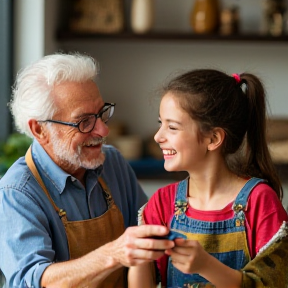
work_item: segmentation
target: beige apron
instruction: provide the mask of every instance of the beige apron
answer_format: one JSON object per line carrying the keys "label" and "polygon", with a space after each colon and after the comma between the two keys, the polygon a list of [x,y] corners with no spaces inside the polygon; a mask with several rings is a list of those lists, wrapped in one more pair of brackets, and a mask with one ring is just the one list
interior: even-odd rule
{"label": "beige apron", "polygon": [[[108,207],[108,210],[102,215],[96,218],[79,221],[68,221],[64,210],[57,207],[45,186],[38,172],[33,160],[30,147],[27,152],[25,158],[27,164],[37,181],[47,196],[56,211],[59,215],[65,228],[65,230],[67,237],[70,256],[70,259],[76,259],[96,249],[105,244],[118,238],[124,231],[124,223],[122,214],[114,202],[114,201],[106,184],[102,178],[98,179],[104,193]],[[101,284],[96,286],[108,288],[116,287],[122,288],[127,287],[127,283],[126,276],[127,268],[123,267],[111,273]]]}

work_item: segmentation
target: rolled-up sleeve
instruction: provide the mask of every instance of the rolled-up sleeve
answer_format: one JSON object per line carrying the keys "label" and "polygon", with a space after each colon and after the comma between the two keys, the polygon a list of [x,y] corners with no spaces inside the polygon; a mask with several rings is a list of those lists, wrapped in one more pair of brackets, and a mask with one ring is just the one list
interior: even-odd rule
{"label": "rolled-up sleeve", "polygon": [[40,286],[41,277],[43,272],[53,261],[55,253],[52,249],[51,239],[49,235],[49,223],[45,216],[44,212],[30,196],[24,192],[11,187],[7,187],[0,190],[0,225],[1,229],[0,246],[0,267],[5,276],[6,280],[5,287],[31,287],[35,288]]}

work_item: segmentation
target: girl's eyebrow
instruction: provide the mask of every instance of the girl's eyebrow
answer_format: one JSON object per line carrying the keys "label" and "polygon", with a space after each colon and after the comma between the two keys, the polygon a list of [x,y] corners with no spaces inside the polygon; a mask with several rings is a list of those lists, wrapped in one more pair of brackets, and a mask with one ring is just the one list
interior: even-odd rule
{"label": "girl's eyebrow", "polygon": [[170,118],[164,120],[169,123],[174,123],[180,125],[182,125],[182,123],[176,120],[172,119],[168,119]]}

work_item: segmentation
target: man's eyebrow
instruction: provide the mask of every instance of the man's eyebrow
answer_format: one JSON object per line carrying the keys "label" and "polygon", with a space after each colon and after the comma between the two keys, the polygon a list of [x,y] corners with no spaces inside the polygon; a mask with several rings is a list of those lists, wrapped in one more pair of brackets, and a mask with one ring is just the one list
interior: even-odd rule
{"label": "man's eyebrow", "polygon": [[70,117],[76,121],[79,121],[84,118],[87,117],[97,114],[98,113],[84,113],[80,114]]}
{"label": "man's eyebrow", "polygon": [[97,113],[86,113],[88,112],[84,113],[78,114],[74,116],[73,115],[73,119],[77,119],[81,120],[82,118],[98,114],[102,111],[105,106],[104,104]]}

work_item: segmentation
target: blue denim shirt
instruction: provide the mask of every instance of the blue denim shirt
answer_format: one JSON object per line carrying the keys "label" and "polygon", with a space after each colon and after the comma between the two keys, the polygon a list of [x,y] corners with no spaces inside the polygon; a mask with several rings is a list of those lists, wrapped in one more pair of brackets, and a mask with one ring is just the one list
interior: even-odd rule
{"label": "blue denim shirt", "polygon": [[[22,157],[14,163],[0,181],[0,268],[4,274],[6,279],[5,287],[29,287],[40,288],[40,280],[43,272],[47,266],[54,262],[69,260],[69,254],[66,235],[62,222],[47,197],[34,178],[26,164],[25,158]],[[87,170],[86,185],[86,190],[78,180],[65,172],[54,163],[38,142],[34,140],[32,147],[32,157],[45,185],[50,193],[52,198],[57,206],[66,210],[68,221],[83,220],[100,216],[108,209],[98,180],[99,174],[105,180],[116,203],[123,215],[125,227],[137,225],[137,211],[148,199],[138,183],[133,170],[116,149],[111,146],[104,145],[103,150],[106,156],[104,164],[95,170]],[[113,223],[110,224],[113,230]]]}

